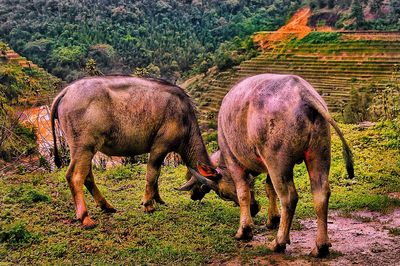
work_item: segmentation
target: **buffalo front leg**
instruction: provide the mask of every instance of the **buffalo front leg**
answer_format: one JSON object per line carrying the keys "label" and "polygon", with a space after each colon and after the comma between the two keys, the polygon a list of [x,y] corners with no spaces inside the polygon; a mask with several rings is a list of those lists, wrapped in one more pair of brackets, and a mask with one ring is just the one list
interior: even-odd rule
{"label": "buffalo front leg", "polygon": [[92,169],[90,167],[89,174],[86,179],[84,184],[93,197],[97,205],[105,212],[109,213],[113,213],[117,211],[105,198],[101,193],[98,188],[94,180]]}
{"label": "buffalo front leg", "polygon": [[68,169],[66,177],[69,185],[74,202],[75,207],[76,211],[76,218],[82,222],[83,227],[88,229],[96,226],[95,222],[88,214],[86,205],[84,197],[83,187],[85,180],[89,173],[91,166],[91,160],[93,155],[89,153],[78,154],[74,157],[80,159],[72,159]]}
{"label": "buffalo front leg", "polygon": [[314,257],[324,257],[328,255],[331,244],[329,240],[327,229],[328,205],[330,194],[330,190],[328,177],[330,165],[330,153],[329,148],[325,149],[318,149],[322,152],[314,151],[309,151],[305,161],[309,174],[314,206],[317,216],[317,226],[316,247],[311,251],[310,255]]}
{"label": "buffalo front leg", "polygon": [[271,179],[269,175],[267,175],[265,190],[269,201],[268,214],[268,218],[267,223],[266,225],[268,229],[276,229],[279,225],[280,219],[280,215],[278,207],[277,200],[278,197],[272,183]]}
{"label": "buffalo front leg", "polygon": [[155,211],[155,202],[162,204],[166,204],[161,198],[159,194],[158,185],[158,177],[159,179],[161,165],[165,157],[166,152],[158,152],[155,150],[150,153],[149,160],[147,166],[146,179],[146,183],[145,192],[142,204],[143,204],[145,212],[150,213]]}

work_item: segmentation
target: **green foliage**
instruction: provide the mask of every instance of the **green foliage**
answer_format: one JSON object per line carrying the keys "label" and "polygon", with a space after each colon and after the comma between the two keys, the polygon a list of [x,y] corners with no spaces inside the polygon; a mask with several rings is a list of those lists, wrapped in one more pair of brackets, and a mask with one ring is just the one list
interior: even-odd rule
{"label": "green foliage", "polygon": [[102,74],[101,71],[98,70],[96,61],[94,59],[90,58],[91,59],[88,59],[85,65],[85,70],[89,76],[97,76]]}
{"label": "green foliage", "polygon": [[3,53],[10,49],[8,45],[2,42],[0,42],[0,52],[4,52]]}
{"label": "green foliage", "polygon": [[50,197],[44,193],[40,191],[34,189],[29,186],[21,186],[17,187],[12,187],[5,196],[3,200],[7,203],[11,203],[20,202],[29,205],[34,204],[32,203],[44,202],[46,203],[51,201]]}
{"label": "green foliage", "polygon": [[365,23],[364,15],[362,6],[360,0],[353,0],[352,5],[350,17],[355,19],[355,28],[357,28],[358,29],[363,27]]}
{"label": "green foliage", "polygon": [[217,130],[209,130],[209,132],[205,133],[202,135],[208,152],[211,154],[219,149],[218,146],[218,135]]}
{"label": "green foliage", "polygon": [[219,70],[224,70],[240,64],[242,61],[247,60],[257,55],[258,55],[258,51],[257,51],[251,38],[249,37],[242,39],[236,36],[233,40],[222,43],[216,51],[213,60],[213,64],[218,67]]}
{"label": "green foliage", "polygon": [[[117,208],[118,212],[112,215],[103,213],[96,205],[89,192],[84,191],[89,212],[99,224],[93,230],[83,230],[76,219],[70,192],[65,177],[66,168],[53,173],[28,175],[6,175],[0,179],[0,188],[7,196],[0,196],[0,224],[2,239],[0,246],[0,261],[11,264],[93,264],[97,265],[122,264],[203,265],[224,258],[228,259],[239,256],[245,260],[269,254],[269,250],[264,247],[239,245],[233,237],[239,223],[239,209],[231,202],[223,201],[213,192],[208,193],[201,203],[192,201],[188,193],[184,193],[173,190],[185,182],[186,166],[163,167],[159,180],[160,195],[168,205],[157,205],[157,211],[151,215],[143,213],[141,203],[145,186],[145,165],[128,165],[116,167],[105,171],[93,170],[97,185],[106,198]],[[361,208],[386,212],[399,205],[399,201],[386,197],[390,192],[400,192],[400,155],[397,148],[386,147],[388,140],[384,133],[393,126],[386,122],[366,129],[353,125],[339,125],[352,148],[355,158],[355,167],[356,177],[351,180],[347,179],[342,157],[340,139],[332,131],[332,164],[330,176],[331,195],[330,210],[338,209],[350,212]],[[300,198],[297,206],[294,224],[299,224],[299,220],[309,217],[316,218],[306,168],[303,164],[295,167],[294,180]],[[269,239],[277,233],[265,230],[268,202],[264,189],[265,174],[261,174],[255,181],[255,194],[262,207],[261,212],[254,219],[257,234],[265,234]],[[42,194],[54,195],[51,204],[44,202],[29,204],[21,200],[32,188]],[[22,230],[16,224],[28,224]],[[213,141],[216,134],[211,134],[209,140]],[[43,241],[36,241],[38,234]],[[25,248],[32,243],[32,248]]]}
{"label": "green foliage", "polygon": [[400,84],[399,86],[400,77],[399,67],[395,65],[390,84],[383,90],[377,90],[373,84],[358,90],[353,89],[350,93],[350,98],[344,110],[344,119],[346,123],[354,123],[367,120],[377,121],[382,120],[393,120],[397,121],[397,119],[400,115]]}
{"label": "green foliage", "polygon": [[51,245],[50,251],[52,255],[53,256],[57,258],[61,258],[65,256],[66,255],[68,250],[67,249],[67,244],[65,243],[56,243],[58,244]]}
{"label": "green foliage", "polygon": [[350,92],[350,97],[348,102],[344,109],[343,114],[345,123],[355,123],[368,120],[370,117],[368,110],[368,108],[370,104],[372,96],[371,95],[370,90],[366,91],[361,91],[354,89],[353,88]]}
{"label": "green foliage", "polygon": [[0,104],[0,158],[6,161],[11,161],[12,159],[22,155],[28,155],[33,154],[36,150],[36,138],[35,133],[33,128],[26,127],[20,123],[18,118],[15,114],[13,108],[12,108],[6,104]]}
{"label": "green foliage", "polygon": [[397,118],[392,120],[387,120],[383,122],[377,123],[376,128],[380,130],[381,133],[383,138],[383,142],[382,145],[388,148],[396,149],[400,149],[400,117]]}
{"label": "green foliage", "polygon": [[10,246],[17,246],[23,244],[29,244],[33,242],[37,242],[38,238],[38,236],[34,234],[33,234],[26,229],[26,225],[21,223],[16,223],[3,228],[0,227],[0,243],[6,243]]}
{"label": "green foliage", "polygon": [[194,65],[200,66],[203,73],[208,66],[202,62],[210,62],[214,52],[222,43],[236,37],[243,38],[261,30],[274,30],[283,25],[288,14],[296,10],[301,1],[280,0],[276,1],[217,1],[213,0],[193,1],[163,0],[151,1],[69,1],[54,0],[18,1],[11,4],[4,0],[0,4],[0,20],[7,22],[0,24],[0,37],[10,44],[16,51],[33,60],[60,77],[68,81],[84,75],[85,58],[93,58],[97,63],[100,71],[105,74],[116,73],[130,74],[132,69],[146,67],[151,63],[159,67],[162,77],[172,80],[177,79],[173,72],[187,73],[191,71]]}
{"label": "green foliage", "polygon": [[299,40],[294,40],[294,44],[296,45],[307,44],[320,44],[335,43],[339,42],[341,34],[338,32],[311,32],[305,37]]}

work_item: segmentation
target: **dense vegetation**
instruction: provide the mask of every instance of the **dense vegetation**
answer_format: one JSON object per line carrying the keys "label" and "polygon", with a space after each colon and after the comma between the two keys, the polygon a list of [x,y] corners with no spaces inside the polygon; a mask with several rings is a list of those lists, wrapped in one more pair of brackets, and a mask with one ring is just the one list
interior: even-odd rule
{"label": "dense vegetation", "polygon": [[[167,78],[173,80],[194,72],[205,72],[213,64],[221,68],[238,63],[242,59],[255,53],[245,51],[253,48],[247,37],[258,30],[274,30],[283,25],[290,14],[302,5],[309,4],[322,19],[326,13],[340,14],[333,22],[338,28],[351,29],[399,29],[400,6],[398,0],[391,0],[383,4],[382,0],[347,1],[339,0],[311,0],[306,1],[270,0],[161,0],[153,1],[93,0],[77,1],[45,0],[23,1],[0,0],[0,38],[9,43],[15,50],[64,80],[70,81],[87,74],[87,70],[92,73],[144,73]],[[366,19],[364,13],[373,18]]]}
{"label": "dense vegetation", "polygon": [[0,37],[10,44],[14,49],[58,76],[69,81],[83,75],[83,69],[89,58],[94,59],[100,71],[106,73],[119,72],[132,73],[135,67],[145,68],[149,66],[155,73],[159,72],[166,77],[177,76],[192,69],[193,64],[209,65],[212,60],[212,54],[222,42],[229,40],[236,36],[243,38],[259,30],[274,30],[283,24],[287,15],[298,7],[298,1],[281,0],[277,1],[241,0],[218,1],[212,0],[194,1],[162,0],[156,1],[94,0],[78,1],[72,0],[66,1],[52,0],[18,1],[0,0]]}
{"label": "dense vegetation", "polygon": [[[35,102],[44,100],[47,94],[53,95],[58,89],[61,83],[61,80],[38,68],[26,68],[22,67],[17,63],[8,62],[4,57],[0,57],[0,156],[0,160],[4,160],[9,161],[19,156],[33,153],[36,147],[34,129],[32,128],[27,128],[20,123],[20,115],[14,107],[16,105],[30,105]],[[4,43],[0,42],[0,56],[10,48]]]}

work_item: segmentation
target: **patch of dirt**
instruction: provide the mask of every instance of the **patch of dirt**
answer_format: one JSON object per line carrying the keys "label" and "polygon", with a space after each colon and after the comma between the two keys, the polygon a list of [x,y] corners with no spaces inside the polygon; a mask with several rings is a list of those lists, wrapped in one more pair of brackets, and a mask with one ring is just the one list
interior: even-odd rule
{"label": "patch of dirt", "polygon": [[287,24],[278,29],[277,31],[266,34],[262,33],[256,34],[253,39],[255,43],[258,43],[260,47],[264,50],[272,47],[274,43],[285,40],[290,40],[295,36],[299,39],[303,38],[310,33],[312,29],[308,26],[308,22],[310,15],[311,17],[312,12],[310,8],[302,8],[297,11],[292,17]]}
{"label": "patch of dirt", "polygon": [[[260,257],[256,257],[244,260],[239,256],[227,261],[213,262],[212,265],[239,265],[243,264],[260,265],[348,265],[352,264],[367,265],[400,265],[400,235],[389,234],[389,229],[400,228],[400,208],[388,214],[382,214],[377,212],[363,211],[359,211],[345,216],[338,212],[331,212],[328,222],[328,232],[332,245],[331,254],[328,258],[322,259],[317,259],[311,258],[308,254],[315,245],[316,225],[316,219],[309,219],[301,221],[301,230],[292,230],[290,236],[292,245],[288,245],[285,254],[271,254]],[[252,241],[244,244],[244,247],[256,247],[268,244],[276,233],[271,230],[255,235]]]}

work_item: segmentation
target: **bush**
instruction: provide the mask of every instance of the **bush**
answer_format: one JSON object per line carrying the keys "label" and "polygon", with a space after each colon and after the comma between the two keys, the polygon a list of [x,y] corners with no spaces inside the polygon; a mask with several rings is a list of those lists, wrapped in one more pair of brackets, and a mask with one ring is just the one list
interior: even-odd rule
{"label": "bush", "polygon": [[367,120],[371,117],[370,116],[368,110],[369,105],[371,101],[371,97],[370,90],[364,91],[360,90],[352,89],[350,93],[350,98],[347,104],[344,109],[343,114],[345,123],[355,123]]}
{"label": "bush", "polygon": [[3,105],[0,98],[0,158],[6,161],[10,161],[14,158],[18,157],[22,155],[28,155],[32,154],[36,152],[36,139],[35,132],[33,128],[29,128],[21,124],[18,117],[14,114],[14,109],[3,102]]}

